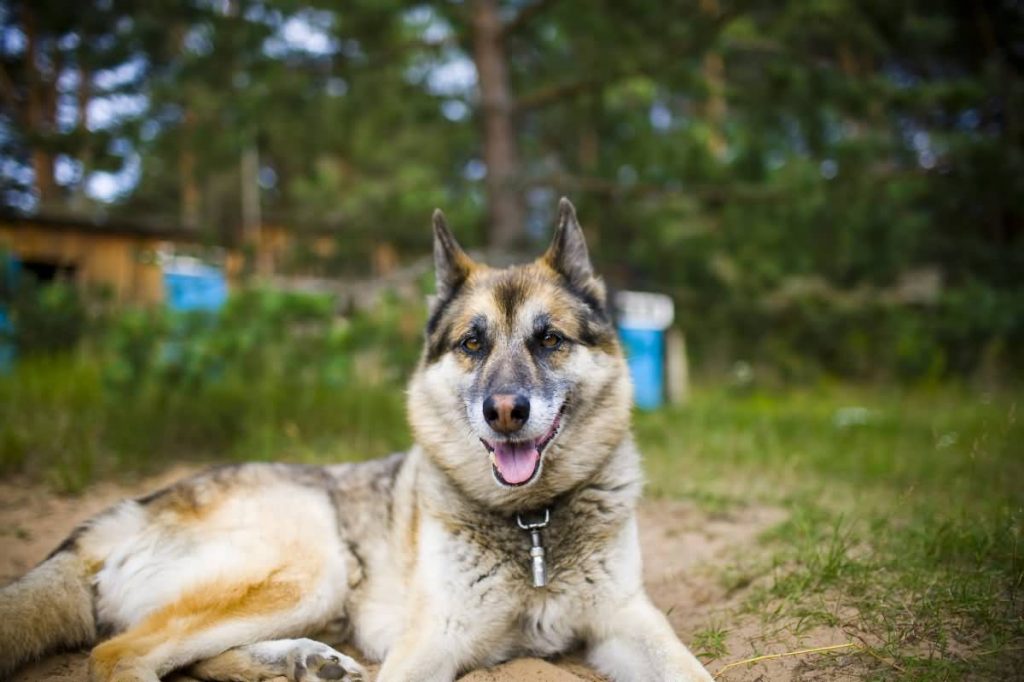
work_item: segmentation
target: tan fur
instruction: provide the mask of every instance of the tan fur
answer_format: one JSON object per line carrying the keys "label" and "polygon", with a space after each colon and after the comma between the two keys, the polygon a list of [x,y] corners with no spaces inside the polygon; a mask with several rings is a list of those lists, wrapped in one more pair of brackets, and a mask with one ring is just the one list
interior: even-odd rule
{"label": "tan fur", "polygon": [[169,523],[195,523],[200,522],[210,514],[216,511],[225,493],[218,495],[213,491],[197,490],[191,489],[185,486],[178,486],[173,488],[165,495],[154,503],[154,513],[170,515]]}
{"label": "tan fur", "polygon": [[147,618],[138,626],[96,647],[90,655],[93,676],[100,680],[109,679],[118,663],[129,663],[141,657],[170,638],[183,639],[216,625],[228,621],[270,615],[283,611],[299,601],[302,585],[293,581],[281,581],[275,573],[259,581],[239,584],[228,579],[208,583],[183,596],[180,600],[161,609]]}

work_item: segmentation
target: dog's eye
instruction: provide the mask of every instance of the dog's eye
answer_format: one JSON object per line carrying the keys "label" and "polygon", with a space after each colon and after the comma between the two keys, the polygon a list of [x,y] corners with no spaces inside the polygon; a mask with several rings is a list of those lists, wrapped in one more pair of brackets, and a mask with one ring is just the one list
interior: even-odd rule
{"label": "dog's eye", "polygon": [[541,344],[544,348],[552,350],[557,348],[562,344],[563,338],[559,335],[552,332],[548,332],[541,338]]}
{"label": "dog's eye", "polygon": [[477,336],[469,336],[461,341],[461,348],[465,351],[471,353],[479,352],[482,348],[482,342]]}

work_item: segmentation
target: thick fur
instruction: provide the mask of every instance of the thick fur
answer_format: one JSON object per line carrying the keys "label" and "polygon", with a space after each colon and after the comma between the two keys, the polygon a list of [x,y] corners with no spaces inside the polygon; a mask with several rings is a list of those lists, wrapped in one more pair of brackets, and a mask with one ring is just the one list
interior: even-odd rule
{"label": "thick fur", "polygon": [[20,660],[38,657],[54,648],[78,646],[92,643],[96,636],[90,584],[91,570],[78,555],[68,552],[59,552],[33,571],[0,592],[0,676],[8,672]]}
{"label": "thick fur", "polygon": [[[643,590],[635,508],[641,489],[640,461],[629,430],[631,393],[626,366],[606,309],[604,285],[594,276],[574,210],[564,199],[554,240],[546,254],[533,263],[496,271],[474,262],[460,249],[439,212],[435,216],[435,256],[438,284],[419,368],[409,384],[408,411],[416,443],[410,452],[373,462],[322,467],[254,463],[217,469],[148,496],[124,502],[82,525],[44,564],[0,592],[0,676],[54,648],[96,642],[89,667],[95,682],[151,682],[177,668],[209,680],[251,680],[282,676],[297,681],[365,679],[358,663],[307,636],[329,629],[343,632],[369,659],[384,661],[378,679],[388,682],[449,681],[464,671],[523,655],[551,656],[582,645],[590,664],[613,680],[711,680],[709,675],[675,635]],[[531,583],[529,535],[517,526],[517,516],[547,509],[551,520],[543,535],[550,580],[543,588]],[[533,443],[539,456],[531,478],[517,486],[506,483],[494,447],[510,443]],[[496,394],[528,397],[531,411],[517,432],[495,431],[482,404]]]}

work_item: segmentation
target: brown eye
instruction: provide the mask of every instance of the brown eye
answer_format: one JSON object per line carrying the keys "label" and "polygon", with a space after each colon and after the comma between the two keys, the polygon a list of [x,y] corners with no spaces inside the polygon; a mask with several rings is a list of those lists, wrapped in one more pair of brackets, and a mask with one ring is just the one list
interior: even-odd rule
{"label": "brown eye", "polygon": [[474,353],[479,352],[482,348],[482,343],[478,337],[471,336],[464,339],[461,344],[462,349],[470,353]]}
{"label": "brown eye", "polygon": [[561,336],[557,334],[548,332],[541,338],[541,344],[544,348],[553,350],[560,346],[563,340]]}

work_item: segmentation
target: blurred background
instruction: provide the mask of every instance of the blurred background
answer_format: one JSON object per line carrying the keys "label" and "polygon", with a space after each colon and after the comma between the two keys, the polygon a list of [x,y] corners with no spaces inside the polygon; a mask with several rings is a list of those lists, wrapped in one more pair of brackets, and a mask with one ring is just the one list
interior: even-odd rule
{"label": "blurred background", "polygon": [[[612,286],[641,401],[635,424],[649,475],[648,495],[686,500],[749,548],[741,562],[717,561],[699,610],[659,602],[706,662],[772,647],[732,628],[746,617],[760,636],[815,631],[869,654],[826,659],[878,679],[1016,678],[1023,665],[1024,430],[1018,411],[1024,362],[1024,3],[1019,0],[422,0],[162,0],[8,0],[0,4],[0,475],[15,483],[0,496],[0,511],[37,508],[17,502],[13,490],[82,493],[96,479],[153,471],[178,462],[272,459],[318,462],[372,457],[409,446],[402,389],[419,356],[426,295],[432,291],[430,212],[439,205],[470,252],[497,264],[534,256],[546,248],[561,194],[575,201],[597,268]],[[733,533],[745,513],[780,519],[762,508],[787,510],[782,525]],[[27,542],[33,530],[0,516],[0,542]]]}
{"label": "blurred background", "polygon": [[[0,12],[0,144],[3,366],[8,375],[23,366],[106,397],[87,406],[101,412],[112,399],[122,426],[82,436],[84,446],[134,453],[168,442],[167,448],[275,453],[291,430],[301,442],[337,432],[337,386],[399,387],[417,358],[424,294],[431,290],[429,212],[441,205],[464,244],[499,262],[541,252],[551,232],[558,195],[574,198],[599,269],[613,288],[665,293],[674,305],[672,363],[682,354],[699,382],[747,385],[807,385],[835,379],[900,386],[952,382],[992,388],[1013,383],[1024,363],[1024,14],[1021,2],[679,0],[665,3],[552,0],[403,2],[96,1],[6,3]],[[5,428],[4,462],[17,469],[37,447]],[[295,402],[265,398],[275,418],[252,415],[255,386]],[[379,445],[399,445],[402,437],[390,430]]]}

